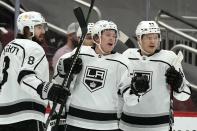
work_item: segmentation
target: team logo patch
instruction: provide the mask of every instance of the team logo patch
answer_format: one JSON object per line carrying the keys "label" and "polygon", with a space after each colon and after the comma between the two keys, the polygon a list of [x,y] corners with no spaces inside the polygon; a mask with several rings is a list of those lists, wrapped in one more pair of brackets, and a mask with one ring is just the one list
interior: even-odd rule
{"label": "team logo patch", "polygon": [[146,93],[150,91],[152,88],[152,78],[153,72],[149,71],[138,70],[134,70],[133,74],[133,78],[135,76],[147,76],[149,81],[149,87],[150,87],[147,91]]}
{"label": "team logo patch", "polygon": [[104,87],[106,75],[107,74],[107,70],[102,68],[92,67],[87,66],[86,68],[85,75],[83,81],[84,85],[87,87],[90,92],[93,92]]}

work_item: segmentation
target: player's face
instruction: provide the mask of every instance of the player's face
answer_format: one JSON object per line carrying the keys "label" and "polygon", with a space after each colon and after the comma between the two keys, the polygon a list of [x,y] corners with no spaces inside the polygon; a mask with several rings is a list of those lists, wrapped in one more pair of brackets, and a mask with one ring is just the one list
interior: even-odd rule
{"label": "player's face", "polygon": [[92,34],[86,34],[83,44],[84,45],[89,46],[93,46],[93,41],[91,35]]}
{"label": "player's face", "polygon": [[113,30],[105,30],[103,33],[102,31],[101,40],[100,46],[103,51],[108,54],[111,54],[111,52],[114,48],[116,43],[117,35],[115,31]]}
{"label": "player's face", "polygon": [[44,24],[39,24],[41,25],[36,25],[34,28],[34,36],[38,41],[42,42],[44,39],[45,32],[46,28]]}
{"label": "player's face", "polygon": [[78,40],[76,32],[72,32],[74,33],[71,33],[67,35],[67,39],[69,39],[71,41],[74,48],[77,46],[79,41]]}
{"label": "player's face", "polygon": [[[145,51],[150,54],[153,54],[158,47],[159,45],[160,40],[159,35],[155,33],[150,33],[152,34],[147,34],[143,35],[142,39],[141,37],[141,43],[140,41],[141,48]],[[143,50],[142,53],[143,55]]]}

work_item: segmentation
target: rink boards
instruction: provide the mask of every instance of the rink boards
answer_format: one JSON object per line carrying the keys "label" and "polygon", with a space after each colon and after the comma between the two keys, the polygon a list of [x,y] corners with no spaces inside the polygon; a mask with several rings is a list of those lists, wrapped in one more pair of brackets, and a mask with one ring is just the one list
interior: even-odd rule
{"label": "rink boards", "polygon": [[173,131],[197,131],[197,112],[175,112],[175,121]]}

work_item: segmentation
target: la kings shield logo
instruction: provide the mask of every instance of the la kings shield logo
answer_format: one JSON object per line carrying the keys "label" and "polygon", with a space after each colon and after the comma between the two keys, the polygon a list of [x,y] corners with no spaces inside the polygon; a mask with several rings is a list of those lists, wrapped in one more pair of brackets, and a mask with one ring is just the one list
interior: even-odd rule
{"label": "la kings shield logo", "polygon": [[138,70],[134,70],[133,73],[133,77],[136,76],[147,76],[147,77],[149,81],[149,87],[150,87],[146,92],[145,94],[151,90],[152,88],[152,78],[153,72],[149,71]]}
{"label": "la kings shield logo", "polygon": [[87,66],[86,69],[83,81],[84,85],[87,87],[90,92],[93,92],[104,87],[106,75],[107,74],[107,70],[102,68],[93,67]]}

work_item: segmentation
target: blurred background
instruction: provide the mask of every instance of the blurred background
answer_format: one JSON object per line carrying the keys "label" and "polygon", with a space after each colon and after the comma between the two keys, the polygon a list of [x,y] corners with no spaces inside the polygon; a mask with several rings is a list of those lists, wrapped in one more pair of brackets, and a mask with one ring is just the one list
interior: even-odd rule
{"label": "blurred background", "polygon": [[[191,99],[185,102],[174,101],[174,107],[177,112],[181,111],[186,112],[196,112],[197,110],[197,47],[197,7],[196,9],[197,1],[195,0],[127,0],[95,0],[94,7],[90,17],[90,22],[96,22],[97,20],[104,19],[114,21],[118,26],[119,30],[125,34],[125,38],[130,41],[119,41],[115,49],[117,51],[121,53],[128,48],[133,48],[137,47],[135,36],[135,30],[138,23],[143,20],[156,20],[162,31],[162,37],[161,48],[163,49],[172,50],[177,53],[180,50],[184,53],[183,67],[186,77],[191,84],[191,88],[193,92]],[[48,22],[49,30],[46,36],[46,42],[43,46],[47,54],[47,55],[50,64],[51,76],[53,72],[51,65],[52,58],[55,52],[67,42],[67,28],[70,23],[77,21],[73,13],[73,9],[80,6],[84,12],[86,17],[89,7],[90,0],[0,0],[0,52],[6,44],[14,38],[16,33],[15,24],[15,20],[19,13],[26,11],[37,11],[42,13]]]}

